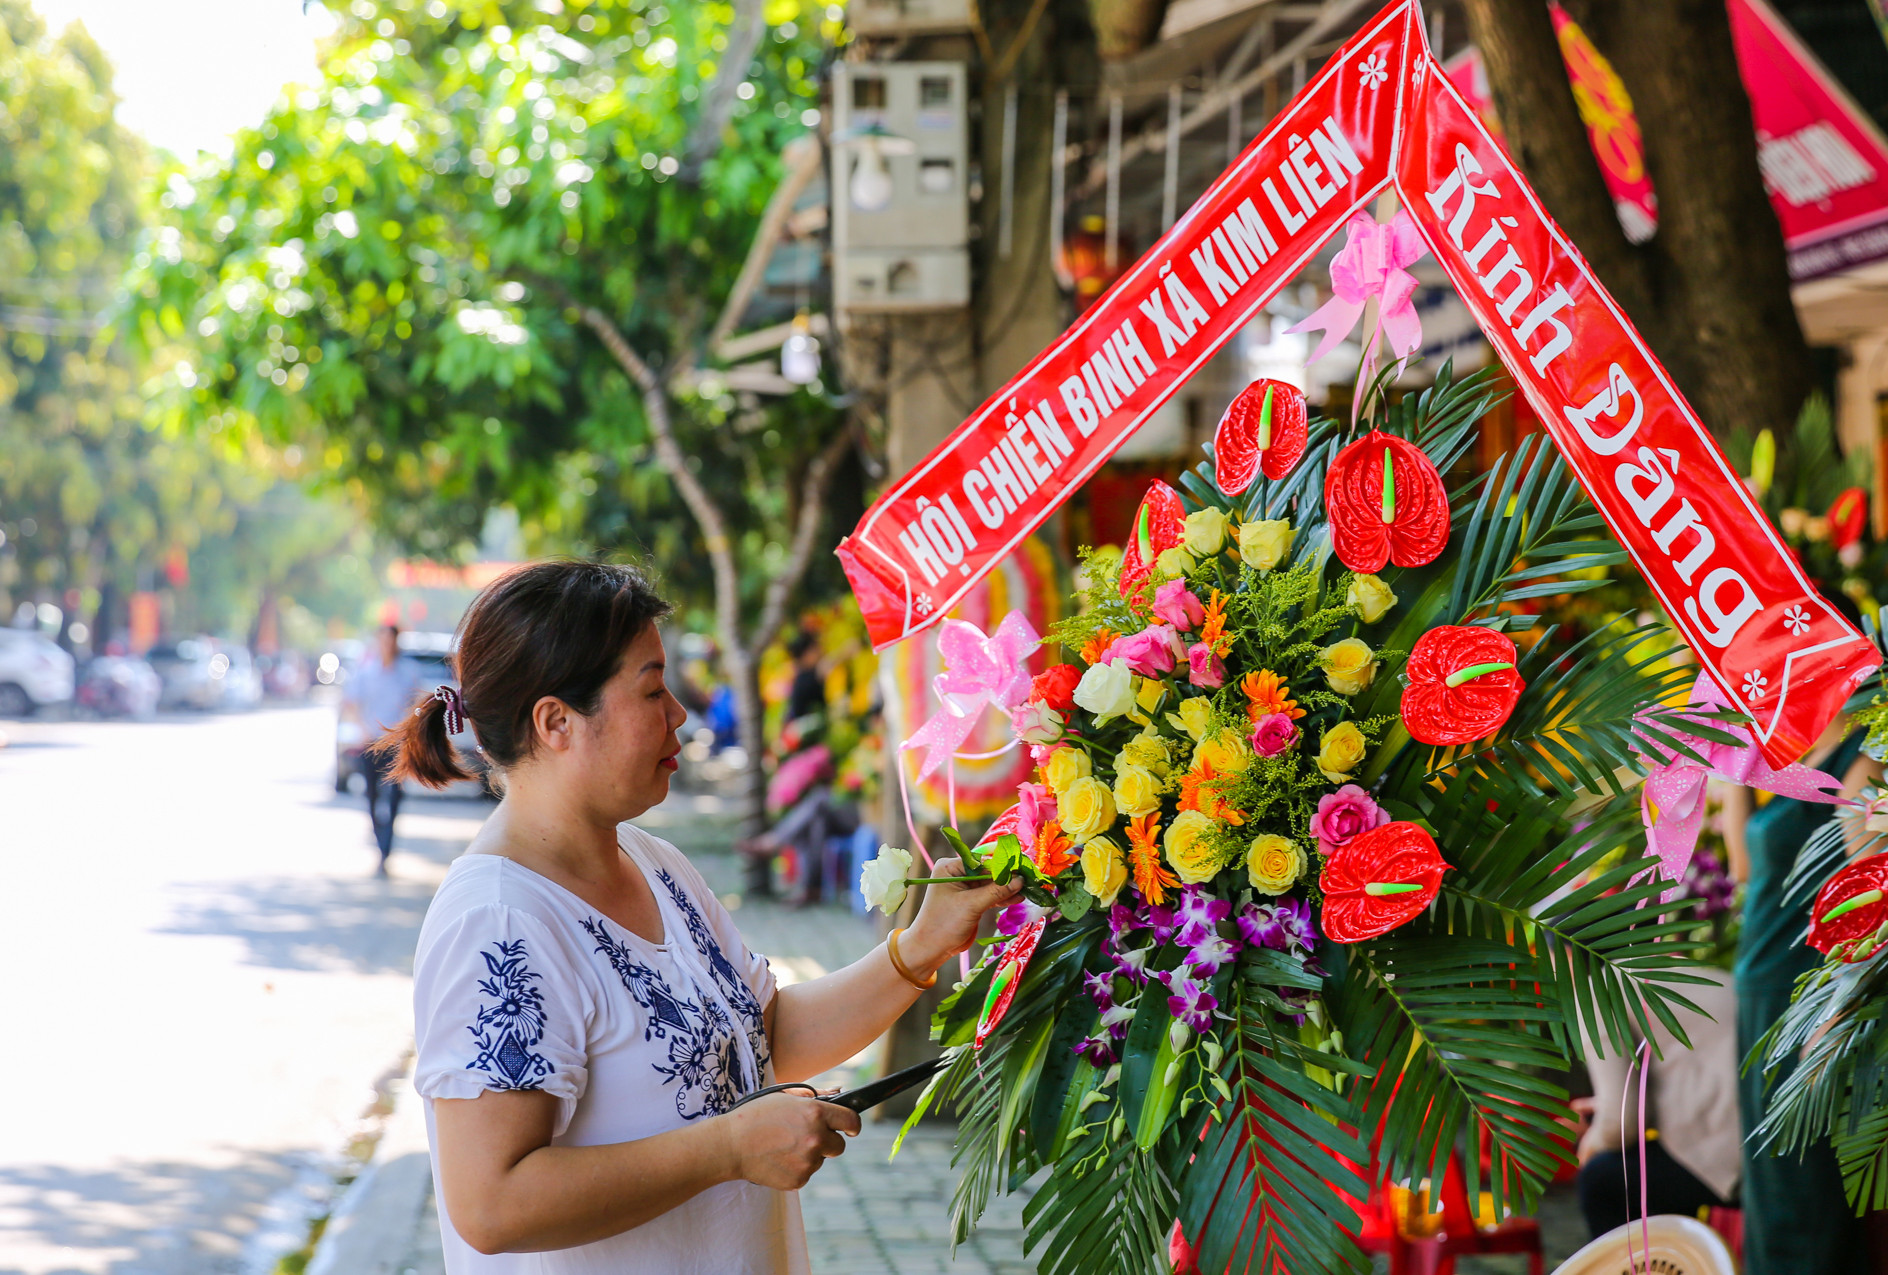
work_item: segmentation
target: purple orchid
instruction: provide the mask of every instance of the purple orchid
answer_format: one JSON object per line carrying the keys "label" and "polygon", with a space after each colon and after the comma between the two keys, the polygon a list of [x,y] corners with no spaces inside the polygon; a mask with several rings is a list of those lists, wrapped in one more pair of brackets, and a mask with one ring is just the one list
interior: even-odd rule
{"label": "purple orchid", "polygon": [[1136,1013],[1136,1006],[1117,1005],[1110,1008],[1101,1015],[1100,1024],[1107,1032],[1110,1038],[1116,1041],[1124,1040]]}
{"label": "purple orchid", "polygon": [[1117,1060],[1117,1054],[1112,1040],[1106,1036],[1099,1035],[1085,1038],[1075,1047],[1075,1052],[1085,1058],[1097,1069],[1104,1069],[1114,1064]]}
{"label": "purple orchid", "polygon": [[1184,960],[1186,966],[1208,977],[1233,960],[1244,945],[1241,941],[1224,939],[1215,932],[1210,934],[1204,941],[1191,946]]}
{"label": "purple orchid", "polygon": [[1199,886],[1189,886],[1182,893],[1178,908],[1174,910],[1172,938],[1183,948],[1197,947],[1215,934],[1217,924],[1231,913],[1231,905],[1229,901],[1214,898]]}
{"label": "purple orchid", "polygon": [[1275,904],[1277,920],[1283,931],[1286,941],[1285,951],[1311,953],[1314,949],[1319,937],[1314,923],[1312,908],[1308,900],[1296,897],[1286,897]]}
{"label": "purple orchid", "polygon": [[1153,937],[1153,946],[1160,947],[1172,939],[1178,926],[1177,909],[1163,905],[1157,905],[1150,908],[1147,922]]}
{"label": "purple orchid", "polygon": [[1111,953],[1116,965],[1117,972],[1129,979],[1138,986],[1146,986],[1150,976],[1146,968],[1147,962],[1152,953],[1152,948],[1129,950],[1118,950]]}
{"label": "purple orchid", "polygon": [[1112,972],[1098,972],[1085,975],[1083,979],[1084,990],[1099,1010],[1104,1012],[1114,1005],[1113,976]]}
{"label": "purple orchid", "polygon": [[1218,1002],[1203,983],[1181,970],[1168,971],[1161,979],[1170,993],[1168,1004],[1175,1021],[1183,1022],[1195,1032],[1203,1032],[1210,1029]]}

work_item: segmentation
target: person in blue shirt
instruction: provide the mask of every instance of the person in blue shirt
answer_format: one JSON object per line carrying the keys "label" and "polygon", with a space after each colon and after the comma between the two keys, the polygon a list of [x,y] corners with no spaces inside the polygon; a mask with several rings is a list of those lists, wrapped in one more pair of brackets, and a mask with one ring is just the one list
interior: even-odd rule
{"label": "person in blue shirt", "polygon": [[[375,644],[344,683],[342,718],[361,724],[372,738],[399,726],[425,691],[424,671],[417,661],[400,654],[398,625],[384,625]],[[377,875],[387,876],[387,862],[393,845],[394,823],[402,797],[401,783],[391,777],[393,752],[370,750],[363,754],[361,764],[366,779],[368,810],[380,856]]]}

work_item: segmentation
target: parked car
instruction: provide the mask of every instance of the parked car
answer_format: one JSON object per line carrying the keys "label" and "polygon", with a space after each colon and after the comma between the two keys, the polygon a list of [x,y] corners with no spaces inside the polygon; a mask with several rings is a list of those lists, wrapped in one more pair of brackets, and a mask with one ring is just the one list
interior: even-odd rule
{"label": "parked car", "polygon": [[246,647],[199,636],[152,648],[145,656],[163,681],[160,706],[206,710],[254,708],[262,701],[262,685],[253,660]]}
{"label": "parked car", "polygon": [[[452,633],[403,631],[399,640],[402,654],[420,664],[424,687],[458,683],[452,673],[451,659],[456,643]],[[335,746],[335,790],[340,793],[365,784],[361,753],[372,743],[368,727],[337,715]],[[452,737],[462,767],[478,777],[479,787],[488,794],[492,791],[486,779],[487,766],[483,754],[478,751],[476,738],[469,725]],[[338,657],[331,668],[325,654],[318,669],[332,672],[332,684],[343,688],[363,657],[364,649],[358,642],[350,655]],[[325,681],[318,670],[317,679]]]}
{"label": "parked car", "polygon": [[163,688],[162,679],[148,662],[136,657],[108,655],[95,658],[85,665],[78,678],[76,701],[79,708],[102,717],[147,718],[155,713]]}
{"label": "parked car", "polygon": [[55,643],[30,630],[0,628],[0,717],[20,717],[30,715],[39,708],[72,700],[75,688],[75,661]]}

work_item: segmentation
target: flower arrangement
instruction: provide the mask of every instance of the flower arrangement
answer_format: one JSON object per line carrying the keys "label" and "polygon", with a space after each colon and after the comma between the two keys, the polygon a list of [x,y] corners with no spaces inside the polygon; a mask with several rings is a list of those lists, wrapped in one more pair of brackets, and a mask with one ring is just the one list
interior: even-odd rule
{"label": "flower arrangement", "polygon": [[1603,584],[1604,568],[1625,560],[1557,456],[1535,439],[1450,494],[1449,474],[1495,399],[1483,374],[1456,380],[1445,366],[1434,388],[1391,404],[1378,377],[1354,426],[1311,417],[1296,389],[1262,380],[1233,403],[1206,464],[1147,495],[1119,563],[1088,556],[1085,607],[1050,633],[1067,657],[1035,678],[1012,723],[1039,765],[999,839],[1026,870],[1031,900],[937,1013],[933,1031],[951,1058],[918,1107],[949,1101],[960,1115],[956,1227],[967,1236],[990,1193],[1051,1167],[1026,1216],[1045,1272],[1165,1270],[1166,1237],[1176,1223],[1204,1269],[1363,1270],[1355,1203],[1380,1183],[1432,1177],[1461,1136],[1488,1135],[1492,1171],[1465,1157],[1470,1199],[1486,1187],[1500,1211],[1530,1206],[1557,1165],[1566,1095],[1541,1073],[1565,1068],[1587,1040],[1629,1049],[1626,1027],[1683,1003],[1685,920],[1644,904],[1666,891],[1630,793],[1636,757],[1675,735],[1672,699],[1689,680],[1663,631],[1615,625],[1568,645],[1515,604]]}

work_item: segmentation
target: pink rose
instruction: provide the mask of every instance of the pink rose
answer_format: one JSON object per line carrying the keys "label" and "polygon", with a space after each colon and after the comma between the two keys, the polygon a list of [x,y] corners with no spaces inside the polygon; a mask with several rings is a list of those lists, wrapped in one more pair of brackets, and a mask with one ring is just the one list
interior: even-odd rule
{"label": "pink rose", "polygon": [[1023,702],[1011,711],[1012,725],[1017,737],[1030,744],[1051,744],[1061,738],[1066,722],[1065,715],[1042,701],[1031,699]]}
{"label": "pink rose", "polygon": [[1017,836],[1026,850],[1033,848],[1036,842],[1038,830],[1045,824],[1057,819],[1059,812],[1056,798],[1044,784],[1024,783],[1018,786],[1018,813]]}
{"label": "pink rose", "polygon": [[1347,843],[1359,834],[1389,823],[1391,818],[1356,784],[1346,784],[1333,793],[1321,797],[1317,812],[1310,822],[1310,829],[1319,842],[1320,850],[1326,854]]}
{"label": "pink rose", "polygon": [[1274,756],[1291,748],[1299,739],[1299,731],[1291,718],[1283,713],[1273,713],[1260,720],[1250,737],[1255,752],[1262,756]]}
{"label": "pink rose", "polygon": [[1205,689],[1215,689],[1224,685],[1226,677],[1226,668],[1222,659],[1203,643],[1194,643],[1187,651],[1189,666],[1189,679],[1193,685]]}
{"label": "pink rose", "polygon": [[1182,632],[1196,629],[1204,619],[1205,609],[1198,597],[1189,590],[1184,579],[1176,579],[1160,585],[1156,588],[1153,610],[1155,616]]}
{"label": "pink rose", "polygon": [[1171,672],[1175,667],[1177,657],[1185,648],[1178,648],[1178,635],[1170,625],[1150,625],[1139,633],[1118,639],[1101,655],[1100,664],[1119,659],[1125,660],[1133,673],[1148,678]]}

